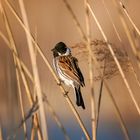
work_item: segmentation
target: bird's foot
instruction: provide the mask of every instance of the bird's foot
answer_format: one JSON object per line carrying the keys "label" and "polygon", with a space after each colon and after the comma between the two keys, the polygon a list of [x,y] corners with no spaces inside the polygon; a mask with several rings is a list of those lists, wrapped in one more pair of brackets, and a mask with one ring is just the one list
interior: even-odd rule
{"label": "bird's foot", "polygon": [[67,91],[65,91],[64,96],[64,97],[68,97],[67,96],[69,92]]}
{"label": "bird's foot", "polygon": [[61,86],[61,82],[58,82],[57,85],[60,86]]}
{"label": "bird's foot", "polygon": [[59,86],[61,86],[63,82],[63,81],[59,79],[59,82],[56,84]]}

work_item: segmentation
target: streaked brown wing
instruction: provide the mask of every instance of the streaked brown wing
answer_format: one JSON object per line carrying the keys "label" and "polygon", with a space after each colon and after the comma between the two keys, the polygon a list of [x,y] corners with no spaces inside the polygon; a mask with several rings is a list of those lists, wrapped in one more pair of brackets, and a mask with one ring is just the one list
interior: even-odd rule
{"label": "streaked brown wing", "polygon": [[80,84],[81,84],[80,79],[78,72],[74,66],[73,62],[74,60],[72,56],[63,56],[59,58],[59,60],[58,65],[63,74],[67,77],[79,83]]}
{"label": "streaked brown wing", "polygon": [[78,60],[74,57],[72,57],[73,61],[73,66],[76,70],[80,79],[80,82],[81,86],[85,86],[84,78],[82,73],[78,65]]}

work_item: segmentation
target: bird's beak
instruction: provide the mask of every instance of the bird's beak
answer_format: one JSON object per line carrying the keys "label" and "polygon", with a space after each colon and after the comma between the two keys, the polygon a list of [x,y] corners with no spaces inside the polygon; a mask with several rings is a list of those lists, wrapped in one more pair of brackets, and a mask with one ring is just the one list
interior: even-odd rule
{"label": "bird's beak", "polygon": [[54,48],[52,49],[51,50],[51,51],[55,51],[55,48]]}

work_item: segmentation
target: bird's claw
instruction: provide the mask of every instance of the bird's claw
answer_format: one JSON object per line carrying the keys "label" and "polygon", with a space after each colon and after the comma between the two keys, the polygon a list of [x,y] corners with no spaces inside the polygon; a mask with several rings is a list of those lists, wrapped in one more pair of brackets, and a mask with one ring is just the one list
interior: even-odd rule
{"label": "bird's claw", "polygon": [[61,86],[63,82],[63,81],[59,79],[59,82],[56,84],[59,86]]}
{"label": "bird's claw", "polygon": [[56,84],[59,86],[61,86],[61,81]]}
{"label": "bird's claw", "polygon": [[67,97],[68,93],[68,91],[65,91],[64,96],[65,97]]}

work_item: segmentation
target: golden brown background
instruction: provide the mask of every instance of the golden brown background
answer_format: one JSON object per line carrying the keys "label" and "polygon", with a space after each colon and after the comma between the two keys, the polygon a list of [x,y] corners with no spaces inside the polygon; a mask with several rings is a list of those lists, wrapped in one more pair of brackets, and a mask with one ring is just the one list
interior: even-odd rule
{"label": "golden brown background", "polygon": [[[64,41],[69,47],[83,41],[75,25],[69,12],[66,8],[62,0],[24,0],[30,26],[32,34],[37,33],[37,40],[50,63],[52,66],[52,54],[51,50],[57,42]],[[0,120],[3,130],[4,136],[8,135],[15,126],[19,124],[20,118],[19,102],[18,99],[16,81],[14,65],[12,55],[10,51],[2,39],[0,37]],[[42,88],[64,125],[67,129],[68,133],[73,140],[85,139],[83,134],[76,122],[75,118],[65,100],[60,93],[61,92],[54,79],[48,69],[41,60],[40,56],[38,54],[37,58],[39,69],[40,79]],[[127,127],[133,140],[140,140],[140,120],[135,108],[128,94],[124,84],[121,80],[120,75],[118,75],[107,81],[108,82],[112,91]],[[104,88],[101,108],[98,137],[99,140],[124,140],[124,137],[114,111],[113,105]],[[72,53],[78,58],[81,69],[85,78],[86,86],[82,91],[85,102],[86,108],[84,111],[80,108],[76,107],[91,135],[90,112],[90,101],[89,78],[87,58],[84,54],[80,55],[76,55],[76,50],[72,50]],[[5,6],[16,44],[18,47],[18,51],[22,59],[31,71],[29,54],[28,53],[28,49],[24,31],[11,13],[6,5]],[[91,0],[90,3],[110,42],[115,44],[117,46],[121,46],[115,34],[112,26],[106,13],[101,0]],[[86,27],[84,5],[84,1],[80,0],[68,0],[73,9],[84,31],[86,31]],[[124,4],[138,27],[140,28],[140,21],[139,17],[140,11],[140,0],[123,0]],[[116,10],[111,0],[105,0],[106,4],[110,11],[115,24],[118,30],[121,34],[122,39],[125,46],[128,48],[129,44],[121,24]],[[48,111],[46,105],[46,110],[48,126],[49,136],[51,140],[58,139],[64,139],[60,131],[57,127]],[[126,74],[138,102],[140,102],[140,90],[133,76],[132,76],[130,72]],[[93,19],[91,17],[91,39],[103,39]],[[10,2],[19,14],[20,15],[19,5],[17,0],[11,0]],[[6,35],[7,35],[2,17],[0,15],[0,30]],[[99,91],[99,84],[98,82],[94,84],[96,97],[98,97]],[[28,104],[27,97],[23,95],[26,110],[28,111]],[[75,104],[75,97],[71,88],[70,95],[74,104]],[[128,21],[127,21],[131,30],[132,28]],[[22,130],[18,135],[22,135]]]}

